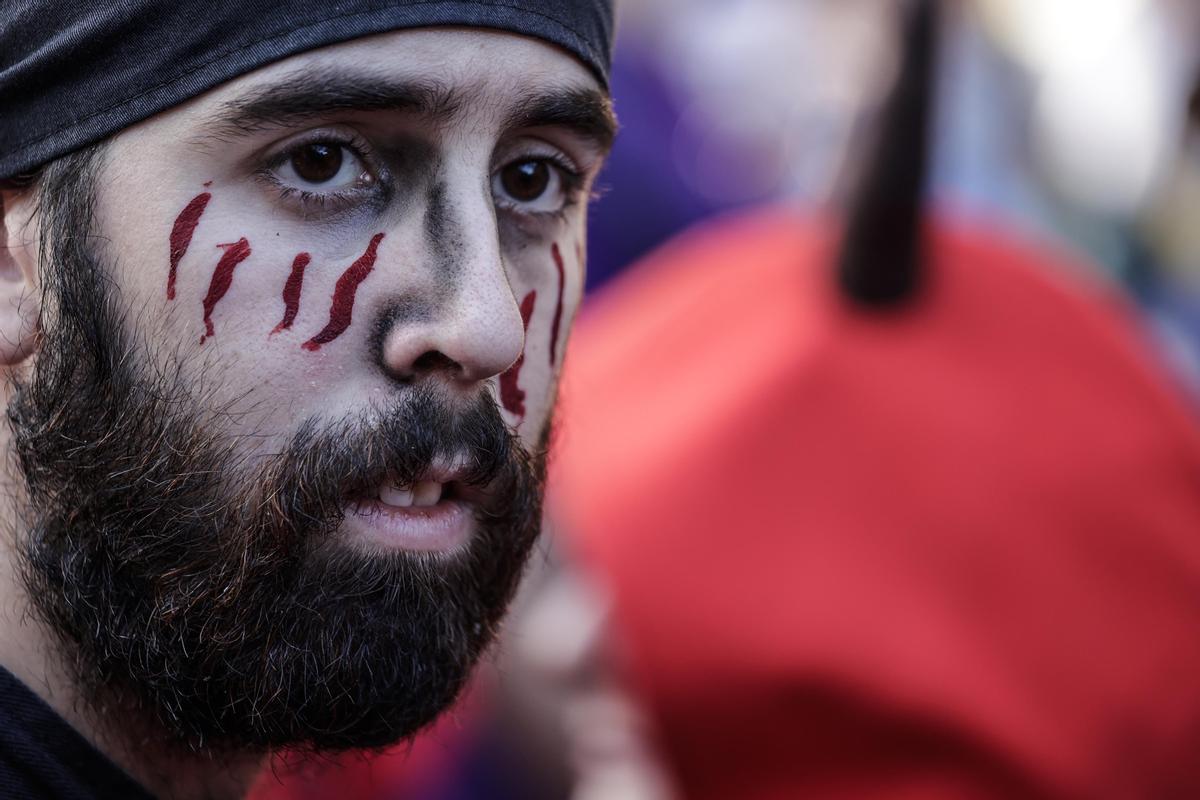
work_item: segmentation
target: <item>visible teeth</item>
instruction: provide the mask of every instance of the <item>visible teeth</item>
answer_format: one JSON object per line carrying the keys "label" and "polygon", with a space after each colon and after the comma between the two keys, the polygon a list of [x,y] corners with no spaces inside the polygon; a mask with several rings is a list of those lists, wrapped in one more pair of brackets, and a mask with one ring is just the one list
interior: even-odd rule
{"label": "visible teeth", "polygon": [[413,496],[412,504],[417,507],[429,507],[435,505],[440,501],[442,493],[442,484],[437,482],[429,481],[420,481],[413,487],[412,498]]}
{"label": "visible teeth", "polygon": [[380,490],[380,499],[385,505],[400,507],[411,507],[414,503],[414,490],[389,485]]}

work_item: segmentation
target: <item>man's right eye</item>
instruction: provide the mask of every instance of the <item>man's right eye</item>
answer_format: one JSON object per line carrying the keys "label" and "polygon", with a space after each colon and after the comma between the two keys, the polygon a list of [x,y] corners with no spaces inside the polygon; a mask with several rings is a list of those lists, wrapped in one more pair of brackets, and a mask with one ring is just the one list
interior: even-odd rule
{"label": "man's right eye", "polygon": [[355,188],[373,183],[373,177],[360,158],[348,147],[340,143],[328,141],[314,141],[297,146],[284,155],[276,168],[276,173],[280,182],[286,186],[303,190],[329,192]]}

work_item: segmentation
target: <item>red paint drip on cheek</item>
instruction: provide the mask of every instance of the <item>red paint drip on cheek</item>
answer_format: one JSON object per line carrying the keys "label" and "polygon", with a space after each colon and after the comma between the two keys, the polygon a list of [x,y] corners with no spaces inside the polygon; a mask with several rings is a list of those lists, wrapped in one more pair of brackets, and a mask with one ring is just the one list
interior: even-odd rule
{"label": "red paint drip on cheek", "polygon": [[285,310],[283,318],[270,334],[272,336],[283,330],[290,329],[298,312],[305,270],[311,259],[310,253],[302,252],[296,256],[292,265],[291,271],[283,289],[282,296],[285,306]]}
{"label": "red paint drip on cheek", "polygon": [[341,335],[351,325],[353,306],[358,286],[366,279],[373,269],[377,254],[377,249],[385,234],[379,232],[372,239],[366,251],[337,280],[331,305],[329,322],[320,332],[302,345],[305,350],[314,352]]}
{"label": "red paint drip on cheek", "polygon": [[175,299],[175,286],[178,265],[190,245],[194,232],[211,197],[211,193],[205,192],[192,199],[176,218],[170,235],[169,270],[167,286],[167,300]]}
{"label": "red paint drip on cheek", "polygon": [[558,285],[557,302],[551,328],[550,349],[550,364],[553,368],[557,363],[557,349],[563,310],[565,283],[565,272],[563,259],[558,244],[554,243],[551,250],[558,277]]}
{"label": "red paint drip on cheek", "polygon": [[[526,393],[520,388],[519,383],[520,372],[525,360],[524,351],[517,360],[508,370],[501,374],[499,382],[501,402],[506,410],[518,417],[524,418],[526,411],[525,403]],[[524,327],[527,332],[533,312],[537,295],[536,291],[530,291],[522,301],[520,309]]]}
{"label": "red paint drip on cheek", "polygon": [[225,250],[214,272],[208,292],[203,302],[206,333],[200,338],[200,344],[204,343],[207,338],[214,335],[214,329],[211,317],[213,310],[230,288],[235,268],[251,254],[251,249],[247,239],[241,238],[237,243],[217,245]]}

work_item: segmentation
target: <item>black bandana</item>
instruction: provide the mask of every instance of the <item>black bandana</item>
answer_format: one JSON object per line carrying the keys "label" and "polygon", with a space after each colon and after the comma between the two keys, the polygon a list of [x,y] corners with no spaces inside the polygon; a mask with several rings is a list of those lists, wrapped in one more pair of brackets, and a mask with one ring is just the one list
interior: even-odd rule
{"label": "black bandana", "polygon": [[607,85],[613,25],[612,0],[482,0],[447,2],[412,0],[331,0],[324,2],[285,0],[243,0],[202,3],[185,0],[9,0],[0,14],[0,180],[28,173],[49,161],[104,138],[238,76],[296,53],[368,35],[403,28],[455,25],[493,28],[535,37],[564,48],[591,69],[603,85]]}

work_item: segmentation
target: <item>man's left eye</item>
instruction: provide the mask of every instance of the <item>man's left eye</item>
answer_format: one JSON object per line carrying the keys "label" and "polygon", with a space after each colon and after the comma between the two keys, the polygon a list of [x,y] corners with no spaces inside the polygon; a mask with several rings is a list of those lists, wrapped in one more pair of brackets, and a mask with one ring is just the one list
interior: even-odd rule
{"label": "man's left eye", "polygon": [[294,149],[284,158],[277,168],[278,177],[284,184],[297,188],[328,191],[349,188],[368,179],[368,173],[361,160],[346,146],[338,143],[320,141],[304,144]]}
{"label": "man's left eye", "polygon": [[493,178],[493,192],[499,204],[526,213],[552,213],[561,210],[567,201],[563,168],[545,159],[529,159],[512,163],[501,168]]}

